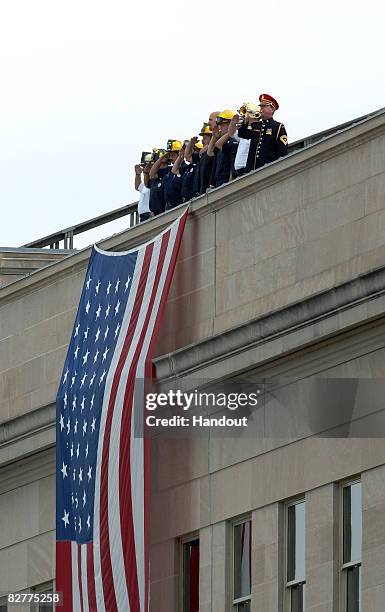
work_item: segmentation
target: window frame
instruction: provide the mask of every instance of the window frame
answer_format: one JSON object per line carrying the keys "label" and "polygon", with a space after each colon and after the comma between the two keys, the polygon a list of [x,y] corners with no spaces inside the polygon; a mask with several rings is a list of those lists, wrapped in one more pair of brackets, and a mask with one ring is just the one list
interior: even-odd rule
{"label": "window frame", "polygon": [[[251,607],[252,595],[252,581],[250,581],[250,594],[239,598],[235,598],[235,548],[234,544],[235,528],[236,527],[250,521],[251,534],[250,535],[252,539],[252,514],[248,513],[230,521],[230,569],[231,573],[230,580],[230,608],[232,612],[237,612],[238,608],[238,605],[250,602]],[[252,555],[251,553],[250,566],[252,563]],[[252,540],[251,541],[251,549],[252,547]]]}
{"label": "window frame", "polygon": [[5,607],[5,610],[8,611],[8,606],[7,595],[0,597],[0,611],[2,607]]}
{"label": "window frame", "polygon": [[[361,522],[362,520],[362,480],[360,476],[359,476],[346,480],[340,483],[339,523],[340,525],[339,547],[340,557],[339,569],[340,585],[340,607],[342,612],[346,612],[348,603],[347,593],[348,587],[348,577],[349,571],[355,568],[359,568],[359,577],[360,587],[361,589],[362,573],[361,569],[362,565],[362,539],[361,542],[361,559],[359,560],[344,562],[344,534],[345,536],[344,523],[345,519],[344,512],[344,489],[355,484],[361,484]],[[360,612],[362,612],[362,605],[360,605]]]}
{"label": "window frame", "polygon": [[[283,561],[283,570],[284,592],[284,608],[285,612],[292,612],[292,594],[294,587],[306,585],[306,496],[302,496],[286,501],[284,504],[284,530],[283,553],[284,558]],[[289,565],[288,561],[289,553],[289,508],[300,504],[305,503],[305,578],[303,579],[288,580],[288,573]]]}
{"label": "window frame", "polygon": [[[179,599],[179,609],[184,612],[185,603],[184,600],[185,571],[184,562],[184,549],[185,545],[196,540],[199,540],[199,547],[200,549],[200,533],[201,532],[197,531],[192,533],[185,536],[179,538],[179,574],[180,578]],[[199,592],[199,600],[200,598],[200,590]]]}

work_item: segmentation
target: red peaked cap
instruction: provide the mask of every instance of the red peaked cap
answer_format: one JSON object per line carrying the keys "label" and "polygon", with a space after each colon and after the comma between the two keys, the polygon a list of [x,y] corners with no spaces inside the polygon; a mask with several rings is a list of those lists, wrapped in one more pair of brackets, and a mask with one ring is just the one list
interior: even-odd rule
{"label": "red peaked cap", "polygon": [[264,93],[259,96],[259,100],[260,104],[271,105],[272,105],[275,110],[279,110],[279,104],[271,95]]}

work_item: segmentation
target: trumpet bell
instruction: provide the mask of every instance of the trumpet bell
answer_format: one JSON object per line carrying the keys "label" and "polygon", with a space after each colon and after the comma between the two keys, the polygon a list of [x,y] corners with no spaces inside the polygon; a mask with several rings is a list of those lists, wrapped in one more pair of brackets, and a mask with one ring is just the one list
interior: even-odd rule
{"label": "trumpet bell", "polygon": [[253,116],[259,116],[260,114],[260,107],[250,102],[244,102],[238,111],[240,115],[244,116],[247,114],[249,114]]}

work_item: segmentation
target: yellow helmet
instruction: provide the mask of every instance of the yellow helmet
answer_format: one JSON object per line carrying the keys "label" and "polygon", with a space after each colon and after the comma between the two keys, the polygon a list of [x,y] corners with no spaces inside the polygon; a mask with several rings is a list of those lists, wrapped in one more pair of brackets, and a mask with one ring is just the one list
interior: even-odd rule
{"label": "yellow helmet", "polygon": [[216,119],[216,124],[221,123],[225,121],[231,121],[231,120],[236,113],[232,110],[227,109],[219,113]]}
{"label": "yellow helmet", "polygon": [[182,148],[182,142],[178,140],[169,139],[167,142],[167,151],[170,152],[179,152]]}
{"label": "yellow helmet", "polygon": [[158,147],[153,147],[152,152],[152,160],[153,162],[158,160],[161,157],[167,153],[168,152],[163,149],[157,148]]}
{"label": "yellow helmet", "polygon": [[203,125],[202,129],[199,135],[201,136],[208,135],[212,136],[212,130],[209,124],[205,122]]}
{"label": "yellow helmet", "polygon": [[204,146],[202,142],[198,140],[194,145],[195,148],[199,150],[203,149],[203,145]]}

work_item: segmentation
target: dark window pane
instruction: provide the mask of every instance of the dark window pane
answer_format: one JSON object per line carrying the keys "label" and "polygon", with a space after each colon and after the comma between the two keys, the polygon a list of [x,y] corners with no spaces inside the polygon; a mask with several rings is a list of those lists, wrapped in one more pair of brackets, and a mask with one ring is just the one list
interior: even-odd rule
{"label": "dark window pane", "polygon": [[347,569],[347,612],[360,612],[360,567],[358,566]]}
{"label": "dark window pane", "polygon": [[234,527],[234,599],[236,599],[250,595],[251,591],[251,521],[247,521]]}
{"label": "dark window pane", "polygon": [[303,612],[305,608],[304,607],[304,585],[302,584],[292,587],[291,588],[291,612]]}
{"label": "dark window pane", "polygon": [[287,576],[288,581],[305,579],[305,502],[301,502],[299,503],[288,507],[288,534],[287,551],[288,555],[287,562],[288,567]]}
{"label": "dark window pane", "polygon": [[7,612],[7,605],[5,604],[2,603],[4,602],[0,602],[0,612]]}
{"label": "dark window pane", "polygon": [[243,602],[237,605],[237,612],[250,612],[251,610],[251,601],[245,601],[247,602]]}
{"label": "dark window pane", "polygon": [[343,544],[343,562],[346,563],[353,561],[361,561],[362,541],[362,492],[361,483],[354,484],[343,488],[343,535],[344,539]]}
{"label": "dark window pane", "polygon": [[199,612],[199,539],[195,540],[184,544],[183,549],[183,612]]}

